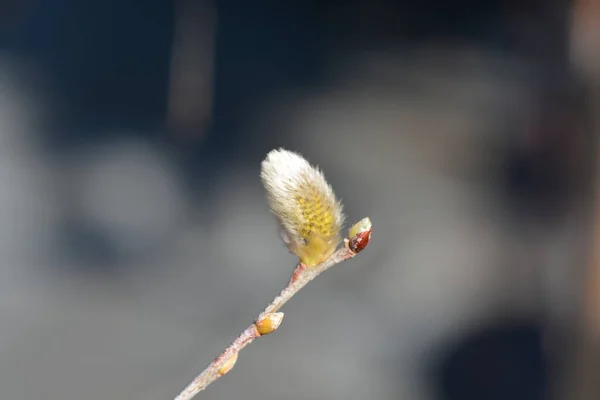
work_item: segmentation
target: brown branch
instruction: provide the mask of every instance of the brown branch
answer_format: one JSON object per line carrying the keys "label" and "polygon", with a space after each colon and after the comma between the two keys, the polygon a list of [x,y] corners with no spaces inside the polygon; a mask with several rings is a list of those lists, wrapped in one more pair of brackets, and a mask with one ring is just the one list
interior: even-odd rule
{"label": "brown branch", "polygon": [[217,17],[213,0],[177,0],[175,4],[175,26],[170,64],[170,74],[168,86],[167,115],[168,125],[178,134],[193,135],[197,138],[204,136],[211,122],[213,103],[215,48],[214,44],[217,21]]}
{"label": "brown branch", "polygon": [[[564,388],[559,394],[561,398],[572,400],[600,399],[600,384],[598,380],[598,371],[600,367],[600,211],[600,167],[597,161],[594,182],[595,187],[592,220],[593,228],[585,274],[582,280],[583,297],[578,316],[580,320],[574,326],[574,345],[572,357],[567,365]],[[600,136],[600,120],[597,116],[600,109],[600,33],[600,0],[576,0],[572,5],[570,17],[570,48],[572,65],[580,80],[585,84],[592,125],[596,147],[594,157],[598,157],[600,150],[598,143]]]}
{"label": "brown branch", "polygon": [[323,262],[313,267],[308,267],[301,263],[296,267],[288,284],[281,292],[265,309],[255,320],[252,324],[248,327],[199,375],[177,396],[174,400],[190,400],[212,383],[231,370],[237,360],[240,351],[258,337],[271,333],[277,329],[283,317],[283,313],[276,312],[306,285],[326,270],[335,265],[352,258],[368,245],[371,234],[370,221],[368,229],[357,232],[351,239],[345,239],[343,247],[339,249]]}

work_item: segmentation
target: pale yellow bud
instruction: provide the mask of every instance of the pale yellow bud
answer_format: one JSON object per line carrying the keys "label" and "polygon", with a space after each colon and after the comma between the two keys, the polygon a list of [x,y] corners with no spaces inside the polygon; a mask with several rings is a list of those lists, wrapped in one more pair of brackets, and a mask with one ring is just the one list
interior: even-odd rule
{"label": "pale yellow bud", "polygon": [[351,227],[349,231],[349,238],[352,238],[359,234],[367,231],[372,229],[372,224],[369,218],[367,217],[361,220]]}
{"label": "pale yellow bud", "polygon": [[322,172],[308,163],[303,157],[296,153],[282,149],[271,151],[262,163],[261,179],[266,190],[271,209],[277,218],[282,228],[283,239],[290,251],[297,255],[302,263],[308,266],[313,266],[319,264],[331,255],[336,249],[340,241],[340,231],[344,221],[341,204],[337,200],[330,185],[326,181]]}
{"label": "pale yellow bud", "polygon": [[238,353],[236,352],[228,359],[218,371],[219,375],[224,375],[228,373],[235,365],[237,361],[238,357]]}
{"label": "pale yellow bud", "polygon": [[270,313],[256,321],[255,324],[259,333],[262,335],[266,335],[271,333],[278,329],[282,321],[284,314],[281,312],[277,312],[273,313]]}

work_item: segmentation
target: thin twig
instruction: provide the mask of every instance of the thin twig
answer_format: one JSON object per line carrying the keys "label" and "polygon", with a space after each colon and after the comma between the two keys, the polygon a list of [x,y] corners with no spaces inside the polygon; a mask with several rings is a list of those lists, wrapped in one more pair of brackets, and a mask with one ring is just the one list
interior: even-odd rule
{"label": "thin twig", "polygon": [[292,298],[298,292],[311,281],[326,270],[335,265],[352,258],[367,246],[370,239],[371,231],[370,226],[369,229],[358,233],[353,238],[344,240],[344,246],[331,255],[327,260],[315,266],[307,267],[301,263],[296,267],[288,284],[281,292],[265,309],[256,319],[254,323],[247,328],[199,375],[177,396],[174,400],[190,400],[212,383],[231,370],[237,360],[239,352],[247,345],[260,336],[267,334],[277,329],[282,314],[280,314],[279,321],[269,330],[260,329],[263,321],[271,316]]}

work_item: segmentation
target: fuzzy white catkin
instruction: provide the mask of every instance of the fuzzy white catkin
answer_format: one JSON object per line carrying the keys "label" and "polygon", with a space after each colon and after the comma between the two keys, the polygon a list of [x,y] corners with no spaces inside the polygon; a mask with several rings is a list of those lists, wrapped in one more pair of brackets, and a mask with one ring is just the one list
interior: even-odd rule
{"label": "fuzzy white catkin", "polygon": [[341,203],[336,199],[334,192],[319,169],[310,165],[301,155],[284,149],[277,149],[270,152],[262,163],[261,178],[267,193],[268,201],[273,213],[277,218],[281,226],[283,239],[290,251],[299,256],[300,260],[307,265],[314,265],[322,261],[334,252],[340,241],[340,233],[344,220]]}

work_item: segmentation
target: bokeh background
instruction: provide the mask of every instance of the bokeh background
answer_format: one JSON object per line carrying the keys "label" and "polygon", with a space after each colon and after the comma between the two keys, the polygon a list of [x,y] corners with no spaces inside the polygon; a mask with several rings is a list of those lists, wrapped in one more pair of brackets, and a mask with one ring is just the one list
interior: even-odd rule
{"label": "bokeh background", "polygon": [[5,0],[0,3],[0,398],[16,400],[172,400],[256,315],[288,281],[295,261],[281,244],[259,180],[260,161],[272,147],[294,149],[325,170],[352,223],[368,215],[374,223],[373,241],[364,254],[325,273],[285,307],[286,317],[277,333],[246,348],[232,372],[201,395],[203,399],[320,400],[470,400],[576,398],[568,383],[582,313],[593,223],[593,178],[600,8],[597,1],[427,0],[272,1],[218,0]]}

